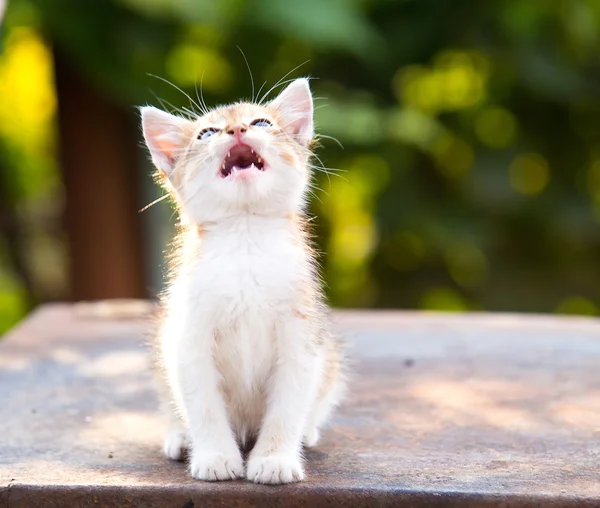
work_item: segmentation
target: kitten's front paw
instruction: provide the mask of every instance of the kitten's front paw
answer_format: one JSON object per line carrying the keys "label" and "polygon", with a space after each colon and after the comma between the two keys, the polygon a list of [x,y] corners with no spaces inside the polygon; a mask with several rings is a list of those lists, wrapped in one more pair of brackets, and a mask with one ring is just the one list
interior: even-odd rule
{"label": "kitten's front paw", "polygon": [[269,484],[281,484],[302,481],[305,477],[300,460],[297,456],[291,455],[274,455],[270,456],[262,456],[250,457],[247,467],[247,471],[246,478],[256,483]]}
{"label": "kitten's front paw", "polygon": [[185,431],[178,429],[170,429],[165,436],[163,444],[163,453],[170,459],[179,461],[183,460],[185,454],[188,446],[188,440]]}
{"label": "kitten's front paw", "polygon": [[190,470],[192,477],[199,480],[212,481],[233,480],[244,477],[244,470],[242,458],[239,452],[236,454],[228,454],[217,452],[212,452],[208,453],[199,451],[193,453],[190,463]]}
{"label": "kitten's front paw", "polygon": [[307,448],[311,448],[317,445],[319,441],[320,437],[320,435],[319,430],[315,427],[313,427],[307,431],[305,435],[303,440],[304,444]]}

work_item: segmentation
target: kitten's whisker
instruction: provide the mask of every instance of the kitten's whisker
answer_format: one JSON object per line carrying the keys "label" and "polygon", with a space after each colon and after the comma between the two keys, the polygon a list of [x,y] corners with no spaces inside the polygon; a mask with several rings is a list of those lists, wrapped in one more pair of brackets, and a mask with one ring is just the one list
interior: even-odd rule
{"label": "kitten's whisker", "polygon": [[175,106],[168,101],[159,97],[153,90],[149,89],[150,92],[154,97],[160,105],[162,109],[172,114],[176,113],[180,115],[185,116],[186,112],[182,109]]}
{"label": "kitten's whisker", "polygon": [[348,181],[347,178],[346,178],[337,172],[319,166],[315,166],[309,165],[310,168],[315,170],[316,171],[340,178],[344,180]]}
{"label": "kitten's whisker", "polygon": [[331,176],[336,176],[349,183],[349,180],[338,173],[334,170],[329,169],[322,166],[319,166],[308,164],[308,167],[320,173],[323,173],[327,175],[327,177],[330,187],[331,185]]}
{"label": "kitten's whisker", "polygon": [[191,96],[184,91],[179,87],[165,78],[152,74],[147,74],[150,76],[160,80],[171,86],[177,90],[181,93],[189,100],[191,104],[195,106],[201,111],[201,107],[193,100]]}
{"label": "kitten's whisker", "polygon": [[[207,155],[204,155],[200,153],[196,153],[191,155],[187,160],[195,165],[204,165],[211,157]],[[185,167],[184,165],[176,165],[172,171],[168,178],[172,178],[179,170]],[[189,147],[187,148],[181,149],[181,153],[185,154],[189,153]]]}
{"label": "kitten's whisker", "polygon": [[255,96],[254,91],[255,93],[255,88],[253,76],[250,68],[249,63],[244,53],[240,47],[241,46],[236,46],[242,55],[247,67],[251,81],[252,95],[251,102],[254,102]]}
{"label": "kitten's whisker", "polygon": [[164,195],[156,199],[138,211],[138,213],[142,213],[156,204],[170,197],[169,193]]}
{"label": "kitten's whisker", "polygon": [[311,165],[310,164],[307,166],[316,171],[327,174],[329,175],[338,177],[348,182],[349,180],[340,174],[338,173],[340,172],[344,172],[343,170],[326,168],[327,167]]}
{"label": "kitten's whisker", "polygon": [[198,93],[198,89],[196,81],[194,85],[194,86],[196,97],[198,101],[201,105],[202,106],[201,111],[204,114],[208,114],[209,110],[204,100],[202,90],[203,78],[206,70],[206,66],[205,66],[202,72],[200,83],[200,96]]}
{"label": "kitten's whisker", "polygon": [[348,171],[343,169],[337,168],[326,168],[323,162],[318,155],[313,152],[312,154],[311,152],[311,156],[315,159],[321,164],[321,168],[324,169],[326,169],[333,172],[346,172]]}
{"label": "kitten's whisker", "polygon": [[321,193],[327,195],[327,192],[321,188],[317,186],[312,186],[308,188],[307,192],[320,202],[322,204],[324,203],[323,202],[318,193]]}
{"label": "kitten's whisker", "polygon": [[342,143],[335,137],[328,135],[321,134],[317,134],[315,137],[317,138],[317,140],[321,138],[328,139],[332,140],[333,141],[337,143],[343,151],[344,149],[344,147]]}
{"label": "kitten's whisker", "polygon": [[309,166],[312,168],[318,171],[325,173],[327,176],[327,177],[330,189],[331,187],[331,176],[329,172],[320,168],[315,167],[313,166]]}
{"label": "kitten's whisker", "polygon": [[205,68],[201,76],[200,87],[200,95],[202,104],[207,114],[209,113],[210,109],[206,104],[206,102],[203,95],[203,79],[205,74],[206,68]]}
{"label": "kitten's whisker", "polygon": [[[315,179],[311,179],[311,180],[309,183],[309,187],[314,190],[326,195],[328,195],[328,192],[324,189],[320,187],[319,186],[314,180]],[[319,200],[322,204],[322,202],[319,198]]]}
{"label": "kitten's whisker", "polygon": [[265,99],[273,90],[286,83],[282,81],[295,71],[309,62],[310,62],[310,60],[306,60],[306,61],[300,64],[291,70],[287,73],[270,88],[261,98],[257,104],[262,105]]}
{"label": "kitten's whisker", "polygon": [[260,94],[263,88],[267,83],[267,81],[264,81],[262,85],[260,87],[256,95],[258,97]]}
{"label": "kitten's whisker", "polygon": [[[307,188],[307,193],[322,204],[323,204],[323,202],[313,189],[315,189],[316,188],[310,185]],[[316,189],[320,191],[322,190],[317,187]]]}
{"label": "kitten's whisker", "polygon": [[173,219],[178,213],[177,207],[174,207],[169,219],[169,222],[173,221]]}
{"label": "kitten's whisker", "polygon": [[183,107],[182,109],[188,116],[188,120],[192,120],[198,118],[198,114],[194,111],[189,109],[190,108]]}

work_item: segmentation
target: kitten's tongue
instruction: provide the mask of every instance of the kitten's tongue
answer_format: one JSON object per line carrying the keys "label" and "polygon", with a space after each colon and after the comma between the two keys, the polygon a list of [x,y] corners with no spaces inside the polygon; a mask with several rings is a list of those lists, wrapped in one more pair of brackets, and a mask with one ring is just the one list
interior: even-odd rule
{"label": "kitten's tongue", "polygon": [[230,175],[234,171],[240,171],[248,169],[254,169],[263,170],[264,164],[261,158],[252,148],[247,145],[240,144],[233,147],[228,153],[221,167],[221,174],[225,177]]}

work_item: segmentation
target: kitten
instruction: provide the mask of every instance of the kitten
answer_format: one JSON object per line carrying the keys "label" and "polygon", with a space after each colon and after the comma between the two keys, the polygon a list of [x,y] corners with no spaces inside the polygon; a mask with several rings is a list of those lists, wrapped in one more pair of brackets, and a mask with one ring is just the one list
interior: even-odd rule
{"label": "kitten", "polygon": [[[158,339],[158,361],[163,380],[163,406],[169,426],[164,442],[164,452],[170,459],[181,459],[188,445],[191,476],[203,480],[227,480],[245,477],[254,482],[272,484],[304,480],[301,445],[314,446],[319,438],[319,429],[340,399],[343,389],[342,358],[338,343],[328,330],[327,313],[317,271],[315,255],[309,244],[305,218],[306,194],[310,178],[310,145],[313,139],[313,103],[307,79],[292,82],[274,101],[264,105],[242,102],[218,108],[190,121],[148,106],[141,109],[144,136],[153,161],[179,208],[181,230],[172,277],[163,302],[165,315]],[[245,471],[241,452],[253,442]]]}

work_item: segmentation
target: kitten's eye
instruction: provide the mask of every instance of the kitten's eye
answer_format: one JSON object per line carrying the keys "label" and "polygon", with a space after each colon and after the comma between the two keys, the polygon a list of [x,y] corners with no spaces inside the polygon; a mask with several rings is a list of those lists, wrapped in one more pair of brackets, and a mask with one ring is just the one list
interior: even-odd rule
{"label": "kitten's eye", "polygon": [[269,120],[265,119],[257,119],[251,122],[251,126],[267,127],[271,126],[272,124]]}
{"label": "kitten's eye", "polygon": [[211,127],[203,129],[198,135],[198,140],[203,140],[207,139],[219,131],[218,129]]}

